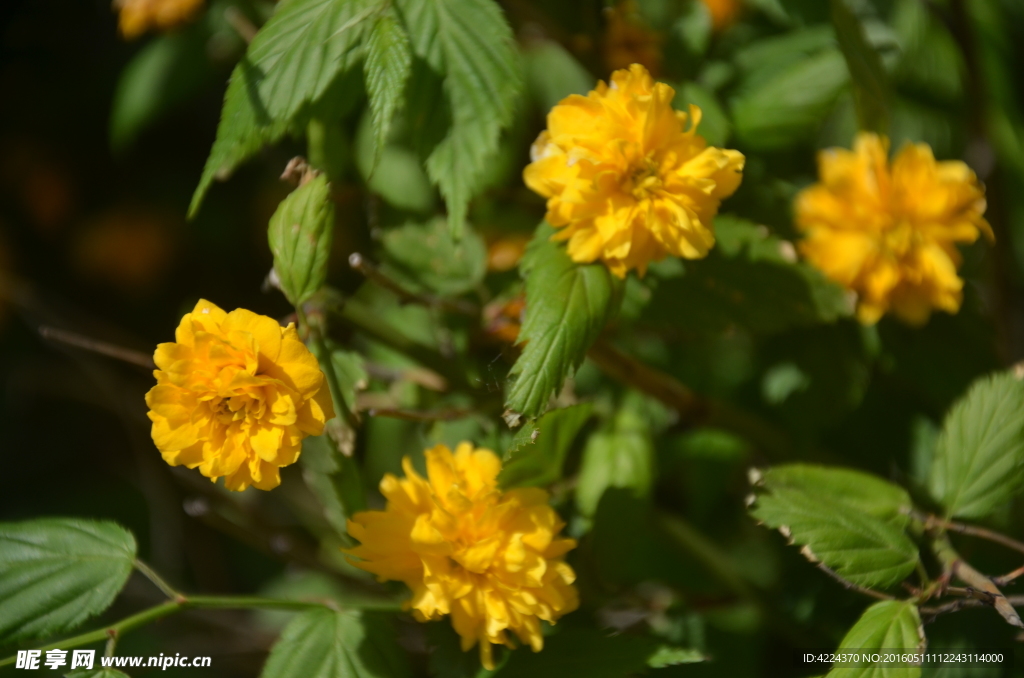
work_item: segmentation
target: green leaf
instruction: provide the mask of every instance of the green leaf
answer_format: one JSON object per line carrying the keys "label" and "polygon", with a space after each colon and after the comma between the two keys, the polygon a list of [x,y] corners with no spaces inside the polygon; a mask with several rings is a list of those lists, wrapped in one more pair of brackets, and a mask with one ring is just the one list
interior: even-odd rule
{"label": "green leaf", "polygon": [[593,628],[569,627],[560,630],[556,628],[556,633],[546,637],[544,649],[537,654],[523,649],[514,652],[504,667],[495,673],[495,678],[563,678],[567,676],[585,676],[589,678],[619,678],[641,672],[649,666],[648,661],[659,652],[661,644],[652,638],[644,636],[621,634],[614,635]]}
{"label": "green leaf", "polygon": [[846,0],[831,0],[832,20],[840,48],[845,58],[852,82],[854,98],[861,129],[885,134],[888,130],[888,82],[879,54],[868,41],[864,27],[848,6]]}
{"label": "green leaf", "polygon": [[208,30],[201,24],[188,27],[184,30],[155,38],[141,49],[124,68],[119,78],[110,113],[110,144],[115,151],[121,150],[132,143],[141,131],[171,109],[187,100],[214,80],[214,71],[206,54],[205,45],[210,36]]}
{"label": "green leaf", "polygon": [[272,650],[261,675],[262,678],[398,678],[411,675],[404,653],[395,642],[395,634],[383,617],[366,613],[318,609],[301,613],[287,626]]}
{"label": "green leaf", "polygon": [[704,2],[687,2],[684,11],[675,25],[675,30],[688,50],[695,55],[702,55],[706,52],[712,35],[713,21],[710,10]]}
{"label": "green leaf", "polygon": [[362,56],[362,45],[371,17],[381,9],[381,3],[371,0],[290,0],[280,4],[278,10],[256,35],[243,59],[235,69],[229,83],[215,141],[189,208],[189,216],[195,215],[213,179],[225,179],[236,166],[267,144],[279,139],[291,129],[305,129],[300,113],[323,96],[340,75],[354,66]]}
{"label": "green leaf", "polygon": [[416,286],[444,296],[455,296],[469,292],[477,288],[486,276],[487,260],[486,246],[480,236],[471,229],[467,230],[461,239],[455,241],[443,218],[437,218],[425,224],[409,224],[389,230],[383,235],[383,244],[390,264],[399,269],[400,277],[411,280]]}
{"label": "green leaf", "polygon": [[393,11],[390,7],[379,15],[370,33],[366,46],[366,59],[364,65],[365,80],[375,134],[374,157],[378,157],[385,145],[392,120],[399,107],[412,67],[412,55],[407,33],[396,19]]}
{"label": "green leaf", "polygon": [[575,57],[557,42],[541,39],[528,42],[523,52],[527,86],[531,96],[545,113],[571,94],[585,95],[592,89],[595,83],[594,79]]}
{"label": "green leaf", "polygon": [[647,663],[650,668],[663,668],[674,665],[696,663],[706,661],[707,657],[697,649],[676,647],[667,645],[662,645],[648,658]]}
{"label": "green leaf", "polygon": [[0,644],[65,632],[106,609],[121,590],[132,570],[136,552],[136,542],[131,533],[114,523],[68,518],[53,518],[0,524]]}
{"label": "green leaf", "polygon": [[435,73],[443,75],[444,92],[450,106],[451,126],[446,136],[431,151],[426,163],[429,176],[438,186],[448,206],[449,224],[455,237],[461,236],[470,200],[478,188],[487,165],[497,149],[501,130],[510,124],[522,82],[521,66],[514,49],[512,33],[498,4],[492,0],[397,0],[396,4],[409,33],[415,54],[425,61]]}
{"label": "green leaf", "polygon": [[901,529],[907,525],[912,502],[906,490],[875,475],[851,469],[799,463],[776,466],[764,471],[759,482],[765,488],[772,491],[784,489],[830,498],[851,510],[864,513]]}
{"label": "green leaf", "polygon": [[584,449],[575,493],[576,503],[581,514],[590,517],[594,515],[601,497],[607,488],[614,487],[630,489],[640,498],[649,494],[654,474],[654,449],[649,425],[643,414],[643,399],[626,399],[617,413],[610,431],[597,432],[590,436]]}
{"label": "green leaf", "polygon": [[520,270],[526,281],[526,303],[525,316],[519,336],[522,352],[509,374],[512,383],[505,404],[511,412],[531,417],[539,415],[547,405],[551,396],[560,390],[564,382],[582,363],[587,351],[620,307],[625,282],[611,274],[602,263],[578,265],[570,259],[563,244],[549,240],[555,229],[543,222],[538,228],[520,265]]}
{"label": "green leaf", "polygon": [[982,518],[1020,491],[1024,480],[1024,384],[1011,371],[980,378],[953,407],[946,416],[934,455],[929,482],[930,493],[945,507],[948,517]]}
{"label": "green leaf", "polygon": [[883,481],[854,471],[798,465],[769,470],[761,480],[762,490],[750,512],[757,520],[780,531],[793,543],[803,546],[802,553],[813,562],[821,562],[855,584],[867,587],[888,587],[901,581],[913,571],[919,559],[918,550],[903,530],[907,519],[899,510],[910,504],[905,492]]}
{"label": "green leaf", "polygon": [[766,228],[730,215],[719,215],[715,220],[717,245],[705,259],[686,263],[685,275],[660,282],[644,312],[644,321],[657,327],[687,327],[709,332],[720,332],[737,325],[758,333],[777,333],[794,327],[834,322],[837,318],[850,315],[852,306],[844,290],[806,263],[798,261],[792,244],[770,234]]}
{"label": "green leaf", "polygon": [[365,359],[358,352],[334,348],[331,352],[331,361],[342,397],[349,410],[356,411],[356,393],[367,388],[369,378],[365,368]]}
{"label": "green leaf", "polygon": [[321,174],[302,185],[286,197],[280,204],[270,220],[268,231],[269,246],[274,257],[274,267],[281,289],[292,304],[298,307],[324,285],[333,236],[335,212],[326,175]]}
{"label": "green leaf", "polygon": [[788,147],[801,140],[809,140],[848,83],[849,75],[842,53],[835,49],[827,49],[791,65],[773,77],[754,87],[744,87],[731,103],[732,117],[738,139],[754,150],[774,150]]}
{"label": "green leaf", "polygon": [[103,668],[99,669],[89,670],[84,669],[74,671],[65,675],[66,678],[130,678],[125,674],[115,669],[109,668]]}
{"label": "green leaf", "polygon": [[561,478],[564,461],[577,435],[592,413],[592,404],[582,403],[571,407],[549,411],[536,422],[536,435],[532,437],[533,441],[523,444],[505,463],[499,477],[499,483],[502,487],[533,486],[547,485]]}
{"label": "green leaf", "polygon": [[[890,600],[876,603],[867,609],[843,638],[837,652],[872,652],[882,649],[914,652],[924,650],[925,638],[917,608],[912,600]],[[855,667],[849,665],[832,669],[827,675],[831,678],[918,678],[921,674],[921,667],[868,665]]]}
{"label": "green leaf", "polygon": [[371,112],[367,111],[358,127],[355,142],[355,158],[357,166],[370,191],[380,196],[391,205],[400,209],[423,214],[435,212],[437,197],[418,155],[411,149],[397,143],[388,143],[378,152],[376,147],[377,143]]}
{"label": "green leaf", "polygon": [[362,491],[358,486],[353,487],[352,473],[346,473],[341,462],[339,453],[327,434],[319,436],[309,436],[303,440],[301,458],[303,469],[303,478],[307,486],[319,502],[324,518],[337,535],[347,535],[347,521],[355,511],[347,508],[345,504],[346,491]]}

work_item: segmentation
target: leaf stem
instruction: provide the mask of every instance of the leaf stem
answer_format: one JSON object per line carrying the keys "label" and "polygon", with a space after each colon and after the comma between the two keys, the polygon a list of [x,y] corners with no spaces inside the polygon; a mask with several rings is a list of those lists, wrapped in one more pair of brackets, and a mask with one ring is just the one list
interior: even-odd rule
{"label": "leaf stem", "polygon": [[738,410],[724,403],[710,400],[699,395],[673,377],[649,366],[624,353],[605,339],[598,339],[588,352],[588,357],[607,375],[660,401],[677,412],[681,420],[692,425],[718,426],[732,431],[746,438],[760,448],[775,461],[793,457],[793,444],[786,434],[769,423],[752,414]]}
{"label": "leaf stem", "polygon": [[163,578],[140,559],[135,559],[134,563],[134,567],[154,584],[171,600],[183,600],[184,596],[167,583]]}
{"label": "leaf stem", "polygon": [[355,252],[350,255],[349,260],[350,266],[371,281],[397,295],[405,303],[415,303],[432,308],[436,308],[446,311],[472,316],[478,315],[479,310],[475,305],[460,299],[450,300],[431,295],[421,294],[408,290],[385,274],[376,266],[359,253]]}

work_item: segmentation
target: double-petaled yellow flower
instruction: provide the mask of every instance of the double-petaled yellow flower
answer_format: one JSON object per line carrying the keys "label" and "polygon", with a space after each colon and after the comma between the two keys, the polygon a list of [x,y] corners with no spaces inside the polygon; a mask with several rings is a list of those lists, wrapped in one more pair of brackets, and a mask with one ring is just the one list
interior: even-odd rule
{"label": "double-petaled yellow flower", "polygon": [[443,444],[426,451],[427,479],[417,474],[408,458],[403,459],[404,479],[387,474],[379,486],[388,501],[385,511],[358,512],[348,524],[350,534],[362,543],[347,552],[362,559],[355,565],[377,575],[379,579],[404,581],[413,592],[408,606],[419,621],[433,620],[449,614],[465,651],[478,643],[483,666],[493,670],[492,643],[512,646],[506,631],[512,631],[536,652],[544,647],[539,620],[552,622],[578,607],[573,570],[561,558],[576,545],[574,540],[557,537],[563,523],[548,503],[547,492],[533,487],[501,491],[496,485],[501,462],[493,452],[463,442],[453,453]]}
{"label": "double-petaled yellow flower", "polygon": [[205,0],[115,0],[114,6],[119,12],[119,28],[123,36],[128,39],[133,39],[150,30],[165,31],[176,28],[192,20],[200,12]]}
{"label": "double-petaled yellow flower", "polygon": [[702,113],[692,104],[688,114],[673,110],[674,89],[662,83],[655,83],[644,67],[638,64],[612,74],[610,86],[602,82],[586,96],[571,95],[554,107],[547,117],[548,126],[531,148],[532,163],[523,171],[526,184],[547,199],[547,221],[560,230],[554,238],[568,241],[568,254],[577,262],[603,261],[615,275],[622,277],[633,268],[644,274],[649,263],[670,255],[692,259],[703,257],[714,244],[712,221],[722,200],[738,189],[745,157],[737,151],[709,147],[696,130]]}
{"label": "double-petaled yellow flower", "polygon": [[224,475],[226,488],[240,491],[251,485],[267,491],[280,484],[279,468],[297,461],[304,436],[322,434],[325,422],[334,416],[330,393],[317,361],[299,338],[293,324],[283,328],[276,320],[241,309],[227,313],[207,300],[200,300],[192,312],[183,317],[176,331],[176,342],[159,344],[155,353],[157,385],[146,394],[153,439],[167,464],[198,468],[202,474],[214,480]]}
{"label": "double-petaled yellow flower", "polygon": [[853,150],[828,149],[818,155],[820,182],[799,193],[795,206],[797,227],[806,235],[799,247],[809,261],[835,281],[858,294],[858,319],[870,325],[889,311],[910,324],[924,324],[934,308],[956,314],[961,304],[963,283],[956,272],[962,260],[956,244],[974,242],[981,232],[992,238],[992,230],[983,216],[986,206],[984,191],[973,172],[961,161],[937,162],[927,144],[906,144],[889,164],[887,140],[866,132],[858,135]]}

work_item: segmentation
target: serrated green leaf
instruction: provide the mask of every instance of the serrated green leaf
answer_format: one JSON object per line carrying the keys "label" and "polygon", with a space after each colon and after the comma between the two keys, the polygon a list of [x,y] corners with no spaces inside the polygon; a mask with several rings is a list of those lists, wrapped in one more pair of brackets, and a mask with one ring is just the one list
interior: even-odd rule
{"label": "serrated green leaf", "polygon": [[566,97],[572,94],[584,95],[594,87],[594,79],[572,54],[559,44],[549,40],[538,39],[530,42],[524,47],[524,61],[527,87],[531,96],[545,113]]}
{"label": "serrated green leaf", "polygon": [[839,46],[845,58],[850,75],[854,98],[861,129],[884,134],[888,132],[888,82],[879,54],[868,41],[864,27],[848,6],[846,0],[830,0],[833,24]]}
{"label": "serrated green leaf", "polygon": [[106,609],[121,590],[132,570],[137,548],[133,535],[113,522],[52,518],[0,524],[0,644],[65,632]]}
{"label": "serrated green leaf", "polygon": [[807,264],[797,260],[794,245],[770,234],[766,228],[730,215],[719,215],[715,220],[716,246],[705,259],[686,263],[685,275],[660,282],[642,316],[643,322],[657,326],[684,326],[708,332],[719,332],[736,325],[758,333],[774,333],[795,327],[834,322],[837,318],[850,315],[852,307],[844,290]]}
{"label": "serrated green leaf", "polygon": [[968,391],[952,408],[946,416],[936,448],[930,474],[929,487],[933,497],[945,507],[948,517],[981,518],[1019,492],[1024,482],[1024,384],[1014,374],[1007,372],[985,377],[975,382]]}
{"label": "serrated green leaf", "polygon": [[911,573],[919,561],[918,550],[903,530],[907,518],[894,513],[904,502],[903,493],[884,482],[849,471],[802,466],[785,467],[775,476],[770,472],[764,475],[762,490],[751,510],[752,515],[767,526],[778,529],[794,543],[806,547],[801,551],[812,561],[819,561],[853,583],[864,587],[888,587],[901,581]]}
{"label": "serrated green leaf", "polygon": [[466,231],[461,239],[455,241],[444,219],[439,218],[424,224],[409,224],[388,230],[383,237],[383,244],[388,257],[387,262],[398,270],[401,278],[411,280],[415,286],[445,296],[456,296],[477,289],[486,274],[487,260],[486,247],[481,237],[471,229]]}
{"label": "serrated green leaf", "polygon": [[649,658],[657,652],[661,643],[647,636],[620,634],[615,635],[592,628],[566,627],[545,638],[545,648],[539,653],[528,652],[524,649],[514,652],[504,667],[495,673],[495,678],[563,678],[570,675],[591,678],[619,678],[641,672],[647,667]]}
{"label": "serrated green leaf", "polygon": [[514,49],[512,33],[498,5],[492,0],[397,0],[396,4],[409,34],[415,54],[425,61],[434,72],[443,75],[444,91],[450,107],[451,126],[446,135],[431,151],[426,163],[428,174],[441,191],[448,208],[449,224],[455,237],[461,236],[470,200],[479,187],[487,163],[496,151],[501,130],[511,122],[515,101],[522,84],[521,65]]}
{"label": "serrated green leaf", "polygon": [[256,35],[243,59],[232,73],[214,144],[189,208],[190,217],[196,213],[210,185],[215,178],[225,179],[234,168],[265,145],[280,139],[288,130],[306,128],[300,116],[304,109],[324,96],[330,86],[362,57],[362,45],[370,20],[383,5],[375,0],[291,0],[280,4],[278,10]]}
{"label": "serrated green leaf", "polygon": [[[843,638],[837,652],[863,653],[881,649],[902,650],[913,652],[924,650],[925,640],[918,610],[913,601],[905,600],[880,601],[868,608]],[[837,667],[829,671],[828,678],[918,678],[921,674],[921,667],[870,665]]]}
{"label": "serrated green leaf", "polygon": [[905,489],[872,474],[850,469],[808,464],[788,464],[773,467],[763,472],[760,484],[770,492],[783,488],[830,499],[855,511],[861,512],[902,529],[906,526],[909,520],[909,512],[913,505],[910,497]]}
{"label": "serrated green leaf", "polygon": [[520,265],[521,272],[525,279],[526,295],[525,317],[519,336],[523,351],[508,375],[512,381],[506,403],[508,410],[530,417],[539,415],[547,405],[551,396],[560,390],[565,380],[579,368],[588,350],[605,326],[617,312],[623,296],[624,281],[611,274],[602,263],[578,265],[570,259],[563,244],[549,240],[555,229],[543,222],[538,228]]}
{"label": "serrated green leaf", "polygon": [[393,11],[390,7],[378,16],[367,40],[364,67],[366,85],[374,131],[374,158],[378,158],[387,140],[391,122],[400,105],[412,67],[412,54],[407,33],[397,20]]}
{"label": "serrated green leaf", "polygon": [[274,270],[277,274],[281,290],[293,305],[298,306],[320,289],[326,279],[327,263],[330,254],[333,235],[335,212],[326,175],[321,174],[296,189],[281,202],[270,220],[268,231],[269,246],[274,258]]}
{"label": "serrated green leaf", "polygon": [[773,150],[787,147],[801,140],[808,140],[829,111],[849,81],[849,74],[842,54],[836,49],[827,49],[792,65],[755,87],[745,87],[731,102],[732,118],[737,137],[753,150]]}
{"label": "serrated green leaf", "polygon": [[591,517],[595,513],[601,497],[608,487],[631,489],[639,498],[649,494],[654,474],[654,449],[649,425],[639,408],[643,406],[642,399],[628,399],[620,406],[610,430],[598,432],[590,436],[584,449],[575,492],[576,505],[583,516]]}
{"label": "serrated green leaf", "polygon": [[591,415],[593,409],[591,403],[582,403],[570,407],[549,411],[536,422],[536,436],[531,435],[532,442],[525,442],[518,449],[504,464],[498,479],[502,487],[532,486],[547,485],[561,478],[564,461],[578,433]]}
{"label": "serrated green leaf", "polygon": [[297,616],[286,628],[272,650],[261,674],[261,678],[390,678],[401,678],[412,674],[403,653],[395,641],[395,634],[383,617],[367,613],[320,609],[304,612]]}

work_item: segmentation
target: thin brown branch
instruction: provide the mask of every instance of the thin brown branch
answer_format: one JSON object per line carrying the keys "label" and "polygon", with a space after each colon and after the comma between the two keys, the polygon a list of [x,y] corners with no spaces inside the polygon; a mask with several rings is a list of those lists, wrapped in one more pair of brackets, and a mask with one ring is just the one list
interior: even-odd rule
{"label": "thin brown branch", "polygon": [[451,312],[474,316],[479,313],[479,309],[475,304],[459,299],[445,299],[433,295],[421,294],[408,290],[385,274],[377,267],[356,251],[349,256],[349,263],[352,268],[364,275],[367,279],[396,294],[403,302],[414,303]]}
{"label": "thin brown branch", "polygon": [[74,332],[40,324],[38,331],[43,338],[86,350],[113,358],[148,369],[156,368],[151,356],[143,353],[91,338]]}
{"label": "thin brown branch", "polygon": [[922,523],[926,530],[939,529],[984,539],[997,543],[1020,553],[1024,554],[1024,543],[998,532],[985,528],[947,520],[935,515],[912,511],[911,516]]}
{"label": "thin brown branch", "polygon": [[1000,587],[1005,586],[1024,574],[1024,566],[1022,566],[1002,576],[992,578],[994,584]]}
{"label": "thin brown branch", "polygon": [[946,534],[942,533],[936,535],[932,543],[933,550],[944,570],[951,577],[956,577],[975,590],[989,594],[991,598],[991,603],[1003,618],[1010,624],[1014,626],[1024,628],[1024,624],[1016,611],[993,581],[976,570],[969,564],[962,559],[952,546]]}
{"label": "thin brown branch", "polygon": [[717,426],[734,432],[749,440],[775,461],[793,457],[793,445],[785,433],[755,415],[738,410],[727,404],[702,397],[671,376],[648,366],[626,354],[604,339],[599,339],[588,352],[588,356],[598,367],[612,378],[651,396],[677,412],[683,423],[694,426],[700,425]]}
{"label": "thin brown branch", "polygon": [[[961,599],[937,606],[923,606],[919,608],[920,614],[924,617],[929,617],[924,621],[929,622],[937,616],[945,613],[954,612],[964,608],[983,607],[991,606],[991,603],[977,598],[959,598]],[[1008,604],[1014,607],[1020,607],[1024,606],[1024,595],[1016,595],[1003,598]]]}
{"label": "thin brown branch", "polygon": [[252,42],[258,32],[259,28],[244,15],[237,7],[229,6],[224,12],[224,17],[226,21],[243,39],[247,44]]}

